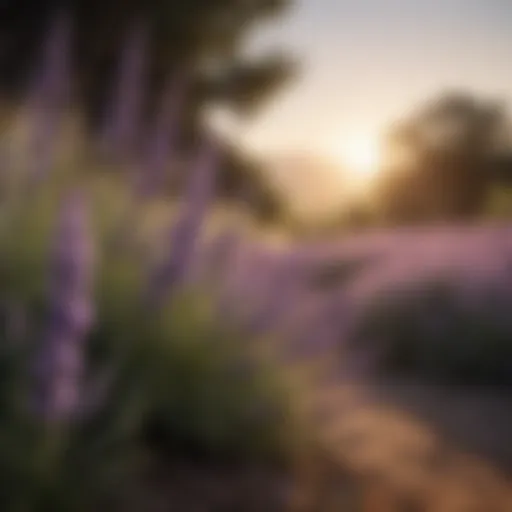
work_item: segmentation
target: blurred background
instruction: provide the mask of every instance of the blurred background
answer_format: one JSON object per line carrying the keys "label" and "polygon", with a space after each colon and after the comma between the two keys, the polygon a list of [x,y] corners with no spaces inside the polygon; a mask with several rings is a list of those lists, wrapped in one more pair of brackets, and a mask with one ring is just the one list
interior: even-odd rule
{"label": "blurred background", "polygon": [[502,0],[440,0],[405,2],[398,0],[38,0],[0,0],[0,509],[13,512],[118,510],[244,512],[512,511],[512,321],[512,121],[508,109],[512,96],[512,5]]}
{"label": "blurred background", "polygon": [[511,77],[506,65],[511,45],[507,35],[511,9],[503,2],[448,2],[407,4],[397,1],[351,3],[323,0],[313,3],[271,0],[238,5],[234,2],[207,2],[181,7],[169,2],[141,5],[136,2],[104,4],[72,2],[3,2],[2,7],[1,91],[6,104],[20,98],[40,54],[42,41],[56,8],[73,9],[76,31],[71,50],[73,74],[72,100],[86,105],[88,124],[96,127],[108,114],[105,106],[114,94],[120,55],[130,28],[144,15],[148,56],[142,71],[145,93],[140,123],[146,122],[158,103],[157,99],[172,73],[187,68],[189,94],[181,112],[187,127],[178,148],[184,154],[201,131],[212,127],[222,135],[222,143],[230,162],[222,178],[222,193],[228,197],[248,195],[255,213],[300,235],[371,225],[460,220],[506,216],[510,151],[508,106]]}

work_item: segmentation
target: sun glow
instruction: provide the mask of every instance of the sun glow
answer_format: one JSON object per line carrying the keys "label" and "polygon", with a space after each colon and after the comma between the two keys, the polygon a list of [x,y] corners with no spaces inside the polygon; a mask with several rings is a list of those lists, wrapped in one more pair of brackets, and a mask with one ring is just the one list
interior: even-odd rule
{"label": "sun glow", "polygon": [[339,157],[346,168],[346,171],[357,180],[361,180],[366,181],[374,177],[378,173],[381,159],[381,153],[379,144],[376,138],[366,137],[359,137],[350,139],[340,146]]}
{"label": "sun glow", "polygon": [[326,151],[325,153],[329,160],[334,163],[338,170],[338,176],[342,183],[345,191],[352,196],[365,196],[373,190],[377,183],[378,176],[381,171],[383,157],[382,152],[382,148],[379,137],[362,133],[357,135],[339,136],[335,138],[331,138],[324,147]]}

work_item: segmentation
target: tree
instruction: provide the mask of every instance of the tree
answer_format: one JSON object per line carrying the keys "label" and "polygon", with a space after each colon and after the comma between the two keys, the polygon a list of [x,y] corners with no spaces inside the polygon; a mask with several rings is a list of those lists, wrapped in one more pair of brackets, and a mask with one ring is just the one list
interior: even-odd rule
{"label": "tree", "polygon": [[136,42],[144,49],[142,90],[144,99],[141,108],[140,129],[145,130],[160,107],[162,97],[175,77],[186,76],[186,92],[180,112],[180,139],[177,144],[185,153],[195,146],[207,128],[204,114],[210,106],[220,106],[242,116],[252,115],[276,89],[292,76],[293,67],[287,58],[277,53],[250,58],[244,52],[247,37],[264,22],[284,13],[290,0],[16,0],[16,2],[0,1],[0,97],[13,101],[25,93],[27,84],[40,56],[40,47],[57,12],[68,12],[73,21],[72,68],[73,95],[84,108],[92,130],[104,123],[109,114],[107,107],[116,93],[119,63],[131,41],[133,46]]}
{"label": "tree", "polygon": [[413,116],[396,126],[388,136],[388,168],[383,175],[380,192],[387,215],[394,220],[465,219],[473,217],[481,211],[490,188],[496,178],[495,165],[498,149],[503,140],[506,116],[502,105],[477,100],[468,94],[450,93],[428,103]]}
{"label": "tree", "polygon": [[154,104],[170,73],[177,69],[186,68],[194,75],[190,81],[203,101],[222,100],[237,108],[245,107],[256,98],[261,99],[286,76],[288,69],[286,60],[272,55],[256,61],[249,60],[243,55],[245,37],[263,22],[282,13],[289,4],[287,0],[160,0],[19,0],[0,3],[0,34],[3,45],[0,61],[2,93],[14,94],[22,88],[38,57],[38,49],[53,18],[59,9],[69,12],[74,22],[74,58],[76,78],[85,97],[93,103],[108,96],[119,59],[131,30],[141,22],[146,24],[148,39],[148,85],[148,102]]}

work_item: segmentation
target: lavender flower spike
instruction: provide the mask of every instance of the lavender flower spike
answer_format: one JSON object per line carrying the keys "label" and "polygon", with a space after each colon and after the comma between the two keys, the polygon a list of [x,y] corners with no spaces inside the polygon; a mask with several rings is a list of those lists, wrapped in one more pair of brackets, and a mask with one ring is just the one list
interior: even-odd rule
{"label": "lavender flower spike", "polygon": [[130,35],[120,63],[116,88],[112,96],[112,103],[107,115],[106,121],[100,141],[101,149],[111,157],[115,159],[124,158],[128,156],[133,156],[133,149],[138,135],[145,84],[145,61],[148,39],[145,26],[140,25],[134,28]]}
{"label": "lavender flower spike", "polygon": [[219,233],[202,248],[200,257],[195,262],[196,266],[194,274],[198,281],[208,282],[218,288],[227,273],[232,271],[232,264],[240,243],[240,231],[234,226],[229,225]]}
{"label": "lavender flower spike", "polygon": [[49,304],[46,331],[40,349],[40,357],[36,365],[37,386],[35,400],[38,413],[49,423],[58,423],[72,420],[80,405],[80,394],[84,365],[84,342],[92,321],[92,289],[94,256],[92,247],[87,207],[85,199],[79,191],[75,191],[66,198],[60,215],[49,272]]}
{"label": "lavender flower spike", "polygon": [[140,179],[136,192],[144,196],[149,196],[156,192],[164,182],[166,168],[175,156],[177,137],[179,136],[180,118],[184,105],[187,78],[183,72],[170,81],[164,92],[160,107],[157,113],[154,126],[150,134],[142,164]]}
{"label": "lavender flower spike", "polygon": [[186,282],[193,267],[193,260],[199,235],[210,204],[213,198],[215,187],[215,179],[218,162],[217,153],[218,149],[215,141],[209,139],[199,157],[197,168],[191,173],[184,200],[184,204],[180,216],[171,231],[170,239],[171,243],[171,250],[168,258],[162,266],[158,268],[150,280],[150,287],[149,292],[150,302],[160,301],[166,293]]}
{"label": "lavender flower spike", "polygon": [[30,86],[27,110],[32,123],[29,153],[31,157],[29,177],[39,183],[44,178],[54,163],[54,158],[56,149],[58,124],[64,108],[69,89],[69,51],[71,39],[71,20],[62,12],[57,18],[50,30],[49,37],[43,50],[42,65],[36,74]]}

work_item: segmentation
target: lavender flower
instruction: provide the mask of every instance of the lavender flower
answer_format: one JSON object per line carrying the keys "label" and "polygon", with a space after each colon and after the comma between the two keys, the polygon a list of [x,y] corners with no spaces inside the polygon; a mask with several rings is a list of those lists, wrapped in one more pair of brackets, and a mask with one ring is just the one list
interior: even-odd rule
{"label": "lavender flower", "polygon": [[229,264],[229,271],[225,276],[217,298],[217,314],[226,321],[234,321],[246,323],[248,317],[254,318],[255,310],[262,306],[261,304],[268,296],[268,290],[271,283],[272,268],[275,263],[274,259],[258,245],[241,241],[234,248]]}
{"label": "lavender flower", "polygon": [[108,114],[105,127],[100,142],[103,151],[116,160],[133,156],[133,152],[140,127],[142,102],[145,85],[145,61],[148,38],[145,26],[139,25],[132,32],[128,40],[126,48],[121,60],[118,75],[118,83],[113,97],[112,106]]}
{"label": "lavender flower", "polygon": [[171,80],[165,91],[156,119],[155,124],[147,144],[145,159],[142,163],[140,181],[136,189],[143,196],[152,195],[163,184],[166,166],[172,161],[175,155],[181,109],[183,108],[184,96],[186,81],[184,76],[179,76]]}
{"label": "lavender flower", "polygon": [[[133,243],[133,224],[139,216],[145,199],[152,196],[164,183],[166,166],[174,160],[178,132],[180,111],[182,107],[185,88],[185,76],[181,75],[169,83],[163,98],[161,107],[158,112],[154,127],[147,140],[143,155],[135,169],[133,178],[134,192],[128,212],[123,218],[120,226],[116,228],[112,243],[114,249],[123,249]],[[112,124],[104,138],[104,144],[108,147],[108,143],[115,139],[113,146],[118,148],[116,153],[128,153],[121,148],[130,144],[120,144],[119,136],[131,126],[134,133],[125,139],[135,139],[136,123],[126,121],[130,116],[125,112],[119,112],[117,123]],[[124,103],[118,105],[118,110],[123,107]],[[132,109],[132,119],[135,114]],[[125,119],[122,123],[121,118]],[[115,132],[119,133],[116,137]]]}
{"label": "lavender flower", "polygon": [[39,183],[47,174],[53,165],[56,151],[57,135],[60,117],[63,111],[69,90],[69,53],[71,34],[71,23],[69,17],[65,14],[61,14],[55,21],[50,31],[49,37],[43,49],[42,65],[36,74],[33,82],[30,87],[28,103],[28,111],[32,122],[30,146],[28,150],[31,160],[29,177]]}
{"label": "lavender flower", "polygon": [[195,255],[196,246],[202,225],[213,197],[217,163],[217,148],[215,142],[209,140],[199,157],[197,168],[191,174],[185,195],[183,208],[179,217],[171,232],[171,252],[165,263],[159,267],[150,279],[149,296],[150,302],[159,301],[168,292],[186,282],[193,267],[193,259]]}
{"label": "lavender flower", "polygon": [[73,192],[65,201],[60,216],[50,268],[49,310],[46,329],[41,348],[40,357],[36,365],[37,388],[36,393],[36,407],[43,418],[52,423],[70,420],[79,407],[81,382],[84,368],[84,341],[92,322],[92,286],[93,254],[89,230],[88,215],[85,199],[80,192]]}
{"label": "lavender flower", "polygon": [[202,248],[201,253],[195,262],[194,274],[198,281],[204,282],[214,286],[216,288],[221,284],[226,276],[227,272],[231,270],[230,265],[237,250],[240,240],[240,232],[233,226],[228,226],[206,243]]}
{"label": "lavender flower", "polygon": [[268,254],[257,264],[252,264],[248,270],[249,281],[246,286],[251,288],[251,307],[250,318],[246,324],[250,332],[257,336],[265,333],[277,327],[278,323],[284,320],[297,305],[300,298],[300,285],[304,278],[304,269],[298,260],[289,256],[284,258],[276,254]]}

